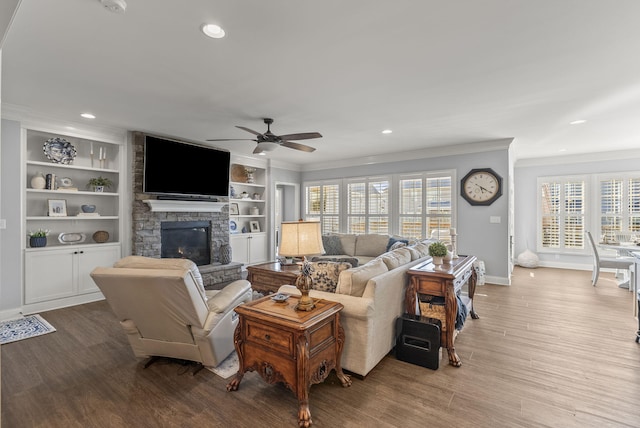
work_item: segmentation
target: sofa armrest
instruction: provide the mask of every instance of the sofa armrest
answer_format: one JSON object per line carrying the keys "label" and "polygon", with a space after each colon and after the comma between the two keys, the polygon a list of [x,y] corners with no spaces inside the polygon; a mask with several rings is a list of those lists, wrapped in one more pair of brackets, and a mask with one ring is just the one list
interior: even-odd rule
{"label": "sofa armrest", "polygon": [[[314,290],[310,290],[310,296],[314,298],[337,302],[342,304],[344,308],[341,313],[345,316],[360,319],[366,319],[372,317],[374,314],[374,302],[372,298],[366,298]],[[289,285],[284,285],[279,288],[278,292],[294,295],[300,295],[300,291],[295,286]]]}

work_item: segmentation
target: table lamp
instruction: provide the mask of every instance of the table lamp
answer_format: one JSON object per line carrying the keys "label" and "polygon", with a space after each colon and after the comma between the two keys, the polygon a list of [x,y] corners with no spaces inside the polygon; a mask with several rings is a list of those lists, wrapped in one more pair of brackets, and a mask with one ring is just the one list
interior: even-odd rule
{"label": "table lamp", "polygon": [[299,221],[295,222],[283,222],[281,226],[281,235],[279,251],[279,255],[289,258],[305,258],[301,267],[301,272],[296,281],[296,286],[300,291],[302,295],[296,308],[298,310],[310,311],[315,306],[312,299],[308,294],[312,284],[310,275],[311,271],[308,262],[306,262],[306,256],[319,255],[324,253],[320,223],[311,221]]}

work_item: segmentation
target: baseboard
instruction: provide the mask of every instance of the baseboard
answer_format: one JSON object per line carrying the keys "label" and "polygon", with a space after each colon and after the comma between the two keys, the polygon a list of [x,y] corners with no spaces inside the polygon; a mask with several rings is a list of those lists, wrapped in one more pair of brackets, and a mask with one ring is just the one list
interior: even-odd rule
{"label": "baseboard", "polygon": [[13,319],[20,318],[22,315],[21,308],[14,308],[6,310],[0,311],[0,321],[8,320]]}
{"label": "baseboard", "polygon": [[506,286],[510,286],[511,284],[510,278],[501,277],[495,276],[485,276],[485,284],[502,285]]}

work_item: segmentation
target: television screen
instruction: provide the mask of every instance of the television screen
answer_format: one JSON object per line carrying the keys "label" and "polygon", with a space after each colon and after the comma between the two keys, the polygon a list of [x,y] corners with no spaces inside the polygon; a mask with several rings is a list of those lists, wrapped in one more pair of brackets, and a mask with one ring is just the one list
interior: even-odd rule
{"label": "television screen", "polygon": [[189,143],[174,141],[146,135],[144,149],[144,164],[143,193],[211,199],[215,197],[228,196],[229,190],[229,176],[230,152]]}

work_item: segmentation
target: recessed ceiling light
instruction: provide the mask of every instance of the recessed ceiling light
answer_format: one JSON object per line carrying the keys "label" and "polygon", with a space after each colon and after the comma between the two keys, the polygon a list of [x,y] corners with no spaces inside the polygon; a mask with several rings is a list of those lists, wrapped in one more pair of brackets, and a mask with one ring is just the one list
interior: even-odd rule
{"label": "recessed ceiling light", "polygon": [[582,120],[577,120],[570,122],[570,125],[582,124],[588,121],[584,120],[580,119]]}
{"label": "recessed ceiling light", "polygon": [[83,113],[82,112],[81,117],[88,119],[95,119],[96,117],[96,116],[90,113]]}
{"label": "recessed ceiling light", "polygon": [[386,129],[381,132],[384,134],[391,134],[393,131],[390,129]]}
{"label": "recessed ceiling light", "polygon": [[214,38],[222,38],[225,36],[225,32],[220,26],[213,24],[203,24],[201,27],[202,32],[209,37]]}
{"label": "recessed ceiling light", "polygon": [[558,150],[560,151],[558,152],[565,152],[568,150],[564,148],[562,148]]}

